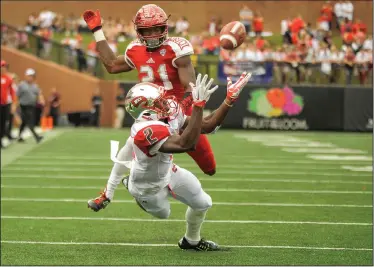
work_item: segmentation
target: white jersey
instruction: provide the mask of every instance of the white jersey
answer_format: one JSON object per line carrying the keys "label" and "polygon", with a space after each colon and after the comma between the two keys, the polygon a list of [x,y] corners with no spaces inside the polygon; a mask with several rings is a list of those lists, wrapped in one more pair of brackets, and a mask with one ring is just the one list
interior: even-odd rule
{"label": "white jersey", "polygon": [[164,153],[158,151],[162,145],[171,135],[179,133],[185,122],[186,117],[183,112],[179,112],[173,117],[169,119],[168,124],[160,121],[144,121],[135,123],[131,128],[131,137],[133,140],[133,147],[134,157],[131,166],[130,177],[130,181],[136,189],[140,195],[159,191],[159,190],[167,185],[170,180],[171,170],[173,166],[173,158],[172,154]]}

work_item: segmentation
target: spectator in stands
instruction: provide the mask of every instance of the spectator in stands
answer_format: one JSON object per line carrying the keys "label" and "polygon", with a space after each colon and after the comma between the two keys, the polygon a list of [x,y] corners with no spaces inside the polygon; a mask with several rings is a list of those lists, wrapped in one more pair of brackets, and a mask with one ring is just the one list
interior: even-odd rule
{"label": "spectator in stands", "polygon": [[373,42],[372,35],[370,35],[370,37],[369,35],[365,41],[364,41],[363,45],[363,49],[365,49],[371,51],[373,50]]}
{"label": "spectator in stands", "polygon": [[219,55],[220,44],[219,37],[220,36],[210,36],[209,33],[204,33],[203,37],[203,41],[202,46],[204,56],[205,55]]}
{"label": "spectator in stands", "polygon": [[41,36],[41,40],[43,49],[42,54],[42,58],[47,59],[49,59],[52,49],[52,43],[53,33],[52,28],[44,27],[43,27],[38,34]]}
{"label": "spectator in stands", "polygon": [[322,79],[324,84],[328,84],[329,80],[330,82],[331,70],[331,53],[327,45],[328,44],[322,44],[321,49],[319,50],[317,59],[320,64],[321,64],[321,68],[320,70],[322,74]]}
{"label": "spectator in stands", "polygon": [[349,85],[351,84],[352,80],[353,73],[354,71],[354,67],[355,55],[352,48],[349,45],[346,50],[343,62],[345,67],[346,75],[346,84]]}
{"label": "spectator in stands", "polygon": [[323,38],[323,42],[326,44],[329,49],[330,49],[333,44],[332,36],[332,32],[331,31],[327,31],[324,36]]}
{"label": "spectator in stands", "polygon": [[330,31],[332,28],[333,9],[332,5],[330,1],[326,1],[323,5],[320,12],[323,17],[325,17],[327,23],[328,29],[325,31]]}
{"label": "spectator in stands", "polygon": [[359,75],[360,84],[363,85],[365,84],[367,79],[369,70],[370,58],[369,54],[367,50],[362,49],[356,54],[355,61],[356,65]]}
{"label": "spectator in stands", "polygon": [[100,125],[101,108],[103,99],[102,98],[100,90],[100,88],[96,88],[94,91],[94,93],[91,100],[92,104],[91,114],[90,121],[90,125],[92,126],[99,127]]}
{"label": "spectator in stands", "polygon": [[65,35],[67,36],[71,36],[75,35],[78,31],[78,27],[76,15],[75,17],[74,13],[71,13],[66,17],[65,22]]}
{"label": "spectator in stands", "polygon": [[259,11],[255,12],[253,19],[253,29],[256,35],[257,36],[261,36],[264,29],[264,20]]}
{"label": "spectator in stands", "polygon": [[351,1],[344,1],[342,5],[342,7],[343,17],[349,20],[350,21],[354,20],[353,19],[354,9],[353,3],[352,5]]}
{"label": "spectator in stands", "polygon": [[40,26],[42,28],[51,28],[56,17],[56,13],[55,13],[51,11],[46,8],[43,8],[39,15],[38,19],[40,23],[39,27]]}
{"label": "spectator in stands", "polygon": [[169,18],[168,23],[168,31],[170,34],[174,34],[175,32],[176,24],[172,18]]}
{"label": "spectator in stands", "polygon": [[344,14],[343,5],[343,1],[337,1],[334,6],[334,14],[337,27],[338,30],[340,30],[340,26],[341,24],[344,20]]}
{"label": "spectator in stands", "polygon": [[22,123],[20,127],[18,141],[23,142],[22,134],[26,126],[28,126],[32,133],[37,143],[38,143],[44,138],[36,133],[34,128],[35,124],[35,109],[37,102],[41,100],[41,96],[40,89],[35,80],[36,78],[36,73],[34,69],[28,68],[25,73],[25,80],[20,83],[17,90],[17,94],[21,110],[21,115]]}
{"label": "spectator in stands", "polygon": [[330,19],[326,16],[328,15],[322,14],[321,14],[317,21],[318,25],[318,28],[317,29],[325,32],[330,30],[329,22],[328,19]]}
{"label": "spectator in stands", "polygon": [[249,35],[252,29],[251,28],[253,17],[253,13],[251,9],[246,5],[243,5],[243,6],[239,13],[240,20],[243,24],[245,27],[247,34]]}
{"label": "spectator in stands", "polygon": [[340,79],[341,68],[341,64],[344,58],[344,52],[337,49],[335,45],[332,45],[331,48],[330,63],[331,61],[331,70],[332,68],[331,74],[330,83],[337,83]]}
{"label": "spectator in stands", "polygon": [[123,124],[125,116],[125,98],[126,96],[125,89],[121,87],[119,89],[119,93],[116,98],[117,105],[116,110],[115,128],[118,129],[123,127]]}
{"label": "spectator in stands", "polygon": [[98,54],[96,50],[96,41],[93,40],[88,46],[87,51],[87,70],[90,74],[95,75],[95,70],[97,62]]}
{"label": "spectator in stands", "polygon": [[266,40],[261,36],[257,36],[255,42],[254,42],[256,47],[258,50],[262,50],[262,52],[265,48],[269,47],[269,42]]}
{"label": "spectator in stands", "polygon": [[176,23],[175,33],[184,36],[184,37],[188,35],[189,25],[189,23],[186,17],[182,16],[184,17],[179,18]]}
{"label": "spectator in stands", "polygon": [[351,29],[352,28],[347,28],[343,36],[343,44],[348,45],[346,46],[351,46],[355,39],[355,37]]}
{"label": "spectator in stands", "polygon": [[82,41],[78,41],[75,50],[76,50],[78,70],[80,72],[86,72],[87,70],[87,63],[85,51],[83,49],[82,45]]}
{"label": "spectator in stands", "polygon": [[[292,71],[292,77],[294,73],[295,74],[297,83],[300,83],[301,76],[300,61],[299,54],[295,46],[290,46],[288,49],[286,56],[286,61],[288,64],[289,69]],[[288,83],[288,78],[286,74],[286,83]],[[287,73],[288,75],[288,70]]]}
{"label": "spectator in stands", "polygon": [[26,25],[25,30],[28,32],[34,32],[39,29],[39,23],[38,14],[37,16],[36,12],[32,12],[29,16]]}
{"label": "spectator in stands", "polygon": [[284,48],[278,46],[275,52],[273,52],[272,59],[274,63],[273,67],[275,82],[277,84],[285,83],[284,64],[284,60],[285,62],[286,55],[284,51]]}
{"label": "spectator in stands", "polygon": [[54,86],[51,91],[51,94],[48,100],[49,108],[49,117],[50,115],[53,119],[53,125],[54,127],[58,126],[58,122],[60,111],[60,103],[61,97],[56,88]]}
{"label": "spectator in stands", "polygon": [[215,17],[212,17],[208,24],[208,31],[210,35],[210,36],[214,36],[219,33],[217,20],[216,19]]}

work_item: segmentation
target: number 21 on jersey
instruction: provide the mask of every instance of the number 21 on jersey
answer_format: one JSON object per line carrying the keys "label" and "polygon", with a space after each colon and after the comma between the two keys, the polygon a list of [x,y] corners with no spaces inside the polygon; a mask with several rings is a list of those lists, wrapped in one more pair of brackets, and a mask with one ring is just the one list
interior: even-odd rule
{"label": "number 21 on jersey", "polygon": [[[162,64],[160,65],[159,66],[157,72],[164,85],[165,90],[169,90],[173,89],[172,83],[170,81],[167,72],[166,68],[166,64]],[[155,74],[153,69],[148,65],[144,65],[140,67],[140,73],[144,73],[147,75],[143,77],[142,77],[141,81],[144,82],[154,82],[155,80]]]}

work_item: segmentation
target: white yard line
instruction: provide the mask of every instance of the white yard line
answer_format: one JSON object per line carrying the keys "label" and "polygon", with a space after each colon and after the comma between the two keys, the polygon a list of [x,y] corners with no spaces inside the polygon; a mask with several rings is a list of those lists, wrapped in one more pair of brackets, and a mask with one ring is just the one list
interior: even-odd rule
{"label": "white yard line", "polygon": [[[200,181],[213,182],[248,182],[271,183],[306,183],[317,184],[321,183],[336,184],[364,184],[371,185],[373,181],[348,180],[320,180],[298,179],[288,179],[266,178],[215,178],[211,177],[207,178],[199,178]],[[94,175],[90,176],[70,175],[72,176],[51,175],[47,176],[43,175],[27,174],[2,174],[2,179],[24,178],[33,180],[38,179],[49,179],[56,180],[60,179],[87,180],[107,180],[109,177],[101,176],[96,176]]]}
{"label": "white yard line", "polygon": [[[352,191],[340,190],[342,191],[336,190],[300,190],[278,189],[246,189],[240,188],[242,189],[236,188],[204,188],[205,191],[212,192],[253,192],[276,193],[289,193],[312,194],[372,194],[372,191]],[[99,190],[103,187],[95,186],[59,186],[25,185],[1,185],[1,188],[25,189],[57,189],[88,190]],[[120,187],[116,189],[120,189],[124,190],[127,188]]]}
{"label": "white yard line", "polygon": [[[120,221],[143,222],[157,222],[161,223],[176,222],[186,222],[182,219],[169,219],[165,220],[155,219],[130,218],[124,218],[102,217],[53,217],[31,216],[12,216],[2,215],[0,219],[12,219],[39,220],[82,220],[105,221]],[[372,223],[348,222],[324,222],[300,221],[273,221],[251,220],[204,220],[204,223],[218,223],[241,224],[302,224],[325,225],[344,225],[367,226],[372,226]]]}
{"label": "white yard line", "polygon": [[[285,207],[327,207],[336,208],[334,207],[343,208],[372,208],[372,205],[363,205],[341,204],[312,204],[290,203],[265,203],[243,202],[214,202],[213,205],[232,206],[262,206]],[[22,198],[2,197],[0,201],[23,202],[72,202],[87,203],[88,199],[84,199],[64,198],[65,199],[58,198]],[[113,200],[113,203],[135,203],[135,200]],[[170,204],[184,205],[183,203],[175,201],[171,201]]]}
{"label": "white yard line", "polygon": [[[168,244],[162,243],[158,244],[136,243],[120,243],[98,242],[64,242],[62,241],[58,242],[36,241],[7,240],[1,240],[1,243],[8,244],[22,244],[45,245],[82,245],[86,246],[93,245],[98,246],[96,245],[103,246],[118,246],[141,247],[176,247],[176,244]],[[266,249],[290,249],[313,250],[338,250],[369,251],[374,250],[370,248],[352,248],[330,247],[318,247],[296,246],[280,246],[262,245],[264,246],[258,245],[221,245],[222,247],[231,248],[243,248]]]}
{"label": "white yard line", "polygon": [[[259,175],[257,174],[266,175],[302,175],[325,176],[343,176],[364,177],[368,177],[372,175],[368,174],[359,174],[348,172],[342,169],[335,169],[342,173],[334,172],[325,172],[321,170],[323,172],[317,173],[313,171],[308,172],[298,171],[268,171],[234,170],[236,169],[230,170],[224,169],[222,170],[218,169],[216,174],[250,174]],[[72,172],[100,172],[98,171],[106,172],[112,168],[109,165],[107,168],[103,167],[104,168],[98,168],[94,170],[91,168],[58,168],[42,167],[44,168],[32,167],[23,168],[15,167],[8,167],[3,169],[3,172],[18,172],[22,173],[26,172],[28,173],[32,171],[53,172],[65,173]],[[195,168],[199,168],[196,165]]]}

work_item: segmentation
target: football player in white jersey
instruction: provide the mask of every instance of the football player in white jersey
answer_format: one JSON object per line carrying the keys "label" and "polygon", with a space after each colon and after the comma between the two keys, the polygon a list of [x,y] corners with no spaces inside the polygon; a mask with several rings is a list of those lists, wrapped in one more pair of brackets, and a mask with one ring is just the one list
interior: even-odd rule
{"label": "football player in white jersey", "polygon": [[127,112],[134,118],[135,122],[131,128],[131,135],[117,155],[116,141],[112,141],[111,158],[115,163],[113,167],[105,191],[98,197],[88,201],[88,207],[95,211],[105,208],[113,199],[114,191],[126,173],[130,170],[130,175],[123,183],[141,208],[153,216],[162,219],[167,219],[170,214],[170,203],[167,197],[172,197],[188,206],[186,213],[187,228],[184,237],[177,243],[181,249],[189,249],[201,251],[209,251],[220,250],[219,246],[212,241],[205,240],[200,237],[200,230],[207,211],[212,205],[212,199],[202,188],[198,178],[187,170],[178,166],[173,163],[173,153],[182,153],[192,150],[198,141],[200,133],[213,133],[218,129],[249,79],[251,75],[244,72],[234,85],[228,78],[227,89],[227,95],[220,107],[207,117],[203,118],[203,109],[207,101],[218,86],[212,88],[213,78],[208,83],[206,74],[202,79],[200,73],[196,80],[196,84],[191,84],[193,100],[193,109],[190,117],[185,116],[174,97],[166,96],[164,88],[158,85],[150,83],[140,83],[131,88],[128,93],[125,102]]}

